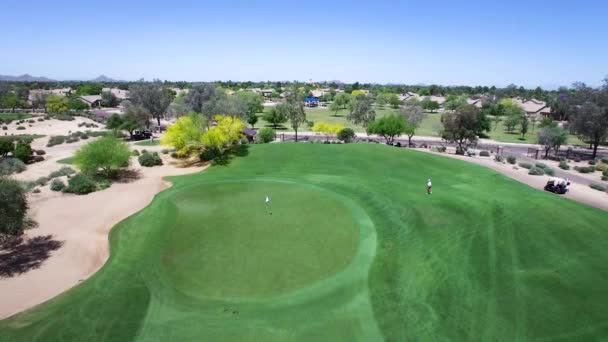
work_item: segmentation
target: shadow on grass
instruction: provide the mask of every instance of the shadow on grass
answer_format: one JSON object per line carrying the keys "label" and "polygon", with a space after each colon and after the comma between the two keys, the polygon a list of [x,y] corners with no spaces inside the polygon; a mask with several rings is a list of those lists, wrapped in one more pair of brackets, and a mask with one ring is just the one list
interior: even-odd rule
{"label": "shadow on grass", "polygon": [[48,235],[31,238],[26,238],[22,236],[10,238],[0,243],[0,278],[7,277],[11,277],[25,273],[33,269],[39,268],[50,256],[52,251],[59,249],[63,244],[63,242],[52,239],[52,235]]}
{"label": "shadow on grass", "polygon": [[236,145],[227,150],[219,156],[214,159],[212,165],[227,166],[231,162],[234,157],[246,157],[249,153],[249,145],[245,144]]}
{"label": "shadow on grass", "polygon": [[275,128],[275,126],[271,124],[266,124],[268,125],[264,125],[264,127],[269,128],[271,128],[275,130],[276,131],[287,131],[288,129],[287,127],[280,125]]}

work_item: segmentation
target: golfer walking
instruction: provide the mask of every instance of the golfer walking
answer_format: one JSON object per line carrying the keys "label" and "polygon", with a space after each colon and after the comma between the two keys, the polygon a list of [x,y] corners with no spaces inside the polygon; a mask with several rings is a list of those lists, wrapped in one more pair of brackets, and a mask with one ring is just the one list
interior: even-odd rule
{"label": "golfer walking", "polygon": [[266,196],[265,201],[266,210],[267,214],[271,214],[270,215],[272,214],[270,203],[270,199],[269,196]]}
{"label": "golfer walking", "polygon": [[432,183],[430,177],[427,182],[427,193],[428,195],[432,194]]}

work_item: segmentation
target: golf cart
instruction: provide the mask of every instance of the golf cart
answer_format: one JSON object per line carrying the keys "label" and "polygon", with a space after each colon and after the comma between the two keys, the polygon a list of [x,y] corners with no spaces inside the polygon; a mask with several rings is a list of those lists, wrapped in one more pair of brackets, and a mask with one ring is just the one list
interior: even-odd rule
{"label": "golf cart", "polygon": [[132,136],[132,140],[143,140],[150,139],[152,135],[151,131],[147,130],[136,130],[134,131]]}
{"label": "golf cart", "polygon": [[544,190],[554,193],[559,194],[565,194],[569,189],[570,184],[571,184],[569,180],[566,180],[561,178],[557,178],[551,177],[553,178],[550,178],[546,185],[545,184]]}

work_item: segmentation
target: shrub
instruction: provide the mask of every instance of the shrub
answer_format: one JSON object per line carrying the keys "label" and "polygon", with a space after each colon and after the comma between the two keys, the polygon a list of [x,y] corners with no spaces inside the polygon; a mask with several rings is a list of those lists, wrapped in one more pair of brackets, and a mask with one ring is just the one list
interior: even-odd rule
{"label": "shrub", "polygon": [[590,165],[596,165],[596,160],[589,160],[588,163]]}
{"label": "shrub", "polygon": [[16,181],[8,178],[0,177],[0,217],[2,218],[0,221],[0,234],[19,235],[22,233],[26,219],[26,213],[28,208],[27,199],[25,192],[21,185]]}
{"label": "shrub", "polygon": [[559,168],[563,169],[564,170],[569,170],[570,168],[569,164],[565,161],[560,161],[559,164]]}
{"label": "shrub", "polygon": [[74,159],[74,164],[84,173],[90,175],[94,175],[99,172],[105,177],[114,177],[122,169],[128,167],[129,160],[131,153],[127,144],[112,136],[107,136],[95,141],[89,143],[76,152]]}
{"label": "shrub", "polygon": [[489,151],[487,151],[483,150],[485,151],[480,151],[479,154],[479,156],[485,157],[489,157],[490,155]]}
{"label": "shrub", "polygon": [[466,151],[467,156],[472,157],[472,156],[476,156],[476,151],[472,149],[470,149]]}
{"label": "shrub", "polygon": [[535,166],[539,168],[544,169],[548,168],[549,167],[545,164],[540,162],[536,162],[538,163],[535,163]]}
{"label": "shrub", "polygon": [[602,175],[608,177],[608,170],[604,170],[602,173]]}
{"label": "shrub", "polygon": [[133,156],[140,156],[140,152],[136,149],[132,151],[131,154]]}
{"label": "shrub", "polygon": [[260,143],[268,143],[273,141],[275,136],[275,132],[273,129],[269,128],[266,127],[259,130],[258,134],[256,136],[257,141]]}
{"label": "shrub", "polygon": [[33,152],[33,151],[29,143],[25,143],[21,142],[17,144],[13,153],[15,158],[17,158],[24,162],[28,162]]}
{"label": "shrub", "polygon": [[531,175],[544,175],[545,173],[544,169],[535,166],[530,168],[528,174]]}
{"label": "shrub", "polygon": [[161,152],[163,154],[168,154],[169,152],[169,150],[167,149],[162,149]]}
{"label": "shrub", "polygon": [[546,175],[553,176],[555,175],[555,171],[551,168],[547,167],[542,170],[544,171]]}
{"label": "shrub", "polygon": [[445,153],[446,151],[446,147],[444,146],[433,146],[432,148],[431,146],[431,151],[442,153]]}
{"label": "shrub", "polygon": [[62,167],[61,169],[51,172],[48,177],[52,179],[55,178],[63,176],[68,176],[76,173],[76,171],[71,168],[66,166],[67,167]]}
{"label": "shrub", "polygon": [[516,164],[516,157],[512,156],[507,156],[507,158],[506,158],[508,163],[511,164]]}
{"label": "shrub", "polygon": [[37,121],[40,122],[44,121],[44,118],[38,118]]}
{"label": "shrub", "polygon": [[593,166],[579,167],[577,166],[573,168],[580,173],[591,173],[595,171],[595,168]]}
{"label": "shrub", "polygon": [[574,162],[576,163],[580,163],[581,161],[581,159],[579,157],[575,157],[577,158],[574,158]]}
{"label": "shrub", "polygon": [[524,162],[520,162],[518,165],[523,168],[530,169],[534,166],[533,165],[529,163]]}
{"label": "shrub", "polygon": [[18,173],[22,172],[26,170],[26,166],[20,159],[14,158],[4,158],[0,160],[0,176],[5,176],[10,175],[14,173]]}
{"label": "shrub", "polygon": [[179,157],[177,153],[178,152],[171,152],[170,156],[173,158],[177,159]]}
{"label": "shrub", "polygon": [[604,185],[595,183],[591,183],[589,186],[593,189],[600,191],[606,191],[606,187]]}
{"label": "shrub", "polygon": [[69,179],[67,187],[63,191],[67,193],[72,193],[81,195],[90,193],[96,191],[97,186],[93,179],[83,173],[79,173]]}
{"label": "shrub", "polygon": [[89,138],[90,137],[86,134],[82,134],[80,137],[80,139],[81,139],[85,140]]}
{"label": "shrub", "polygon": [[4,130],[8,130],[8,127],[6,126],[2,126],[3,131]]}
{"label": "shrub", "polygon": [[608,170],[608,164],[602,162],[595,164],[595,170],[598,171],[602,172],[606,170]]}
{"label": "shrub", "polygon": [[51,147],[57,145],[62,144],[65,142],[66,138],[65,136],[51,136],[46,146],[49,147]]}
{"label": "shrub", "polygon": [[342,128],[337,134],[337,138],[342,141],[346,143],[350,143],[356,136],[356,135],[353,129],[349,128]]}
{"label": "shrub", "polygon": [[159,165],[163,165],[162,159],[156,153],[150,154],[152,153],[144,153],[138,157],[138,160],[141,166],[147,167],[151,167]]}
{"label": "shrub", "polygon": [[53,179],[50,184],[50,190],[55,191],[60,191],[64,190],[66,186],[64,182],[60,179]]}
{"label": "shrub", "polygon": [[47,153],[43,150],[35,150],[35,154],[41,156],[39,155],[44,155]]}
{"label": "shrub", "polygon": [[36,188],[31,191],[33,193],[40,193],[41,192],[39,188]]}
{"label": "shrub", "polygon": [[500,155],[496,154],[494,158],[495,161],[498,162],[503,162],[504,158]]}
{"label": "shrub", "polygon": [[608,164],[608,157],[603,157],[602,159],[601,157],[601,162],[607,164]]}
{"label": "shrub", "polygon": [[217,149],[213,148],[206,148],[200,155],[200,160],[205,162],[207,161],[211,161],[220,156],[221,155],[221,151]]}
{"label": "shrub", "polygon": [[19,126],[15,129],[20,130],[24,130],[27,128],[23,126]]}
{"label": "shrub", "polygon": [[0,157],[6,156],[9,152],[13,152],[14,148],[14,144],[10,141],[6,139],[0,139]]}

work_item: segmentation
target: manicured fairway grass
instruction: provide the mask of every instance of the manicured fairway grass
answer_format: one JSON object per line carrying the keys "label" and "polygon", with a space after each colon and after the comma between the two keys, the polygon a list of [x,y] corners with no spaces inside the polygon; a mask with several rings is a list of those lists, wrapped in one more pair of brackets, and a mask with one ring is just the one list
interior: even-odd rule
{"label": "manicured fairway grass", "polygon": [[[0,322],[0,340],[35,341],[75,340],[158,341],[414,341],[447,340],[456,341],[505,340],[593,341],[608,337],[608,229],[608,213],[531,188],[476,165],[433,155],[380,145],[330,145],[305,143],[253,145],[246,157],[236,157],[226,166],[215,166],[199,174],[171,178],[175,185],[157,196],[147,208],[120,223],[111,233],[111,258],[104,267],[86,282],[43,305]],[[266,215],[263,200],[267,194],[272,198],[272,215]],[[433,195],[425,194],[426,178],[433,177]]]}
{"label": "manicured fairway grass", "polygon": [[57,163],[66,164],[70,165],[74,163],[74,161],[75,157],[73,156],[58,160],[57,159]]}

